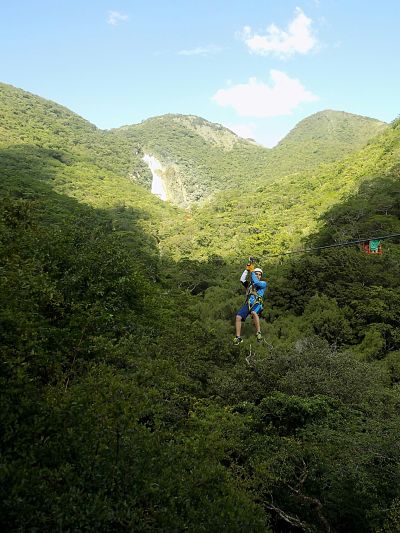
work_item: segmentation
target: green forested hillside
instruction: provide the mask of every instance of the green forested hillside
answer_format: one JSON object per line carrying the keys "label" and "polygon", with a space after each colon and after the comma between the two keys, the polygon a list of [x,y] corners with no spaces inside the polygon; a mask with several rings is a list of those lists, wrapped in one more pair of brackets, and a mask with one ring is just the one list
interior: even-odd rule
{"label": "green forested hillside", "polygon": [[271,166],[279,170],[280,175],[287,173],[315,168],[319,163],[326,163],[342,159],[350,153],[359,150],[372,138],[382,132],[388,126],[384,123],[370,118],[343,112],[326,110],[310,116],[300,122],[272,151],[273,157]]}
{"label": "green forested hillside", "polygon": [[[309,235],[322,227],[324,214],[333,206],[344,201],[357,191],[361,185],[375,179],[385,178],[397,180],[400,151],[400,131],[396,122],[394,125],[370,141],[366,147],[335,163],[321,165],[312,171],[295,173],[272,180],[265,184],[259,182],[243,190],[238,189],[222,192],[206,204],[194,208],[190,219],[179,221],[179,226],[168,241],[169,247],[176,250],[184,257],[206,258],[215,253],[231,259],[240,255],[245,256],[254,254],[262,258],[300,246]],[[383,230],[377,222],[364,234],[353,228],[331,239],[363,238]]]}
{"label": "green forested hillside", "polygon": [[[0,88],[0,159],[1,177],[0,188],[5,195],[10,191],[20,197],[40,200],[45,218],[50,221],[59,220],[61,212],[67,217],[69,208],[63,208],[63,201],[53,207],[51,197],[75,198],[80,203],[108,211],[115,234],[125,235],[128,239],[133,237],[138,228],[145,231],[140,240],[156,242],[163,220],[168,228],[169,220],[179,217],[179,212],[172,206],[161,201],[148,191],[147,186],[151,181],[151,173],[143,161],[140,147],[134,148],[132,143],[117,142],[113,136],[100,130],[64,107],[1,83]],[[145,183],[146,189],[137,184]],[[49,191],[57,193],[49,197]]]}
{"label": "green forested hillside", "polygon": [[116,136],[141,147],[146,152],[157,157],[164,167],[164,181],[169,199],[176,204],[186,207],[203,199],[218,191],[230,189],[250,190],[256,181],[264,184],[290,173],[312,169],[325,162],[335,161],[360,148],[387,126],[383,122],[342,112],[324,111],[311,116],[299,123],[294,130],[273,149],[267,149],[250,141],[241,139],[225,128],[195,116],[173,115],[166,115],[149,119],[138,125],[124,127],[114,131]]}
{"label": "green forested hillside", "polygon": [[266,164],[269,150],[238,137],[230,131],[217,124],[212,124],[196,116],[165,115],[147,120],[138,125],[124,127],[114,131],[115,136],[133,144],[139,144],[143,151],[156,157],[164,167],[164,181],[168,196],[175,204],[185,207],[205,198],[214,192],[226,188],[234,188],[238,183],[244,184],[248,178],[260,175]]}
{"label": "green forested hillside", "polygon": [[29,144],[47,150],[50,157],[73,169],[77,166],[90,165],[100,174],[105,170],[151,189],[151,174],[143,160],[143,155],[148,152],[158,158],[164,166],[164,180],[169,198],[175,204],[186,207],[203,199],[220,190],[233,189],[248,189],[254,181],[265,183],[288,174],[314,168],[322,163],[340,159],[345,155],[359,148],[385,128],[385,124],[376,120],[346,113],[331,111],[320,112],[300,122],[278,146],[271,150],[242,139],[220,125],[211,123],[199,117],[180,115],[167,115],[147,120],[140,124],[109,131],[102,131],[62,106],[5,84],[0,84],[0,111],[2,118],[0,129],[0,142],[6,147],[14,145]]}
{"label": "green forested hillside", "polygon": [[130,176],[141,184],[148,185],[151,181],[151,175],[143,161],[140,147],[133,144],[116,143],[113,137],[106,132],[101,130],[59,104],[47,100],[5,84],[0,83],[0,142],[5,146],[30,144],[48,150],[49,156],[72,168],[76,164],[91,164],[102,171],[107,170],[121,176]]}
{"label": "green forested hillside", "polygon": [[[84,152],[74,152],[75,114],[65,120],[63,138],[56,140],[51,120],[36,139],[29,121],[24,129],[22,115],[13,123],[14,105],[5,105],[8,127],[2,129],[0,153],[1,198],[0,221],[0,524],[4,531],[164,531],[289,532],[308,531],[395,532],[400,528],[400,451],[398,446],[400,399],[400,246],[395,238],[385,242],[383,256],[367,256],[354,247],[269,259],[267,255],[298,244],[317,245],[378,233],[400,233],[399,121],[395,121],[383,134],[346,159],[259,186],[257,202],[251,202],[255,191],[225,192],[189,213],[164,203],[125,177],[125,168],[115,167],[105,145],[96,142],[97,157],[82,130],[93,127],[81,122]],[[256,344],[251,323],[244,324],[244,344],[232,345],[234,313],[244,300],[239,278],[250,250],[257,254],[269,282],[262,329],[265,341]],[[31,113],[43,125],[42,112],[50,104],[33,99]],[[74,157],[71,165],[52,155],[57,143],[57,153]]]}

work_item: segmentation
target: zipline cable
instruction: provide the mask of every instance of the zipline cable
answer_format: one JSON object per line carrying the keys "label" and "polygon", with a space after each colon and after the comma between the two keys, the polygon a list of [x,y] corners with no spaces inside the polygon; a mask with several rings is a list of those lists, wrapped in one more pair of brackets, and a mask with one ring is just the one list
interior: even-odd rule
{"label": "zipline cable", "polygon": [[400,233],[399,233],[377,237],[360,239],[356,240],[349,241],[316,247],[306,248],[299,250],[290,251],[286,252],[282,252],[277,254],[266,255],[266,258],[284,256],[282,255],[287,255],[303,253],[308,253],[313,251],[325,249],[330,248],[340,247],[353,245],[376,240],[377,241],[400,236]]}

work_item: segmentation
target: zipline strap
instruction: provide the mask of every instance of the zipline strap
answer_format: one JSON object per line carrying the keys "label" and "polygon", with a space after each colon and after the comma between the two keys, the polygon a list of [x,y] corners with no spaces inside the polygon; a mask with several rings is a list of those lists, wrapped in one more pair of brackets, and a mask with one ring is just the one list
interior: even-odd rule
{"label": "zipline strap", "polygon": [[305,248],[301,250],[297,250],[268,255],[266,256],[267,258],[272,257],[278,257],[284,255],[288,255],[302,253],[306,253],[314,251],[319,250],[330,248],[348,246],[350,245],[363,243],[373,241],[378,241],[386,239],[400,236],[400,232],[395,234],[391,234],[383,236],[362,239],[350,241],[317,247]]}
{"label": "zipline strap", "polygon": [[249,301],[248,303],[248,307],[250,313],[254,307],[258,304],[263,305],[263,298],[261,296],[257,295],[257,296],[252,304],[250,305]]}
{"label": "zipline strap", "polygon": [[[247,289],[246,294],[246,299],[244,303],[248,305],[249,313],[257,303],[263,305],[263,300],[262,296],[260,296],[254,288],[254,284],[252,283],[251,282]],[[251,305],[249,300],[251,296],[255,297],[254,301]]]}

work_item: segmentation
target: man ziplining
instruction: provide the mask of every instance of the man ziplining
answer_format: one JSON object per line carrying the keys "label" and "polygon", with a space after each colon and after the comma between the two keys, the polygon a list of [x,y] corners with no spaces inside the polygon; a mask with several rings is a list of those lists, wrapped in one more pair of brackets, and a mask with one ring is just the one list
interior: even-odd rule
{"label": "man ziplining", "polygon": [[[263,272],[261,268],[255,268],[251,258],[240,279],[241,283],[247,288],[245,304],[239,309],[236,315],[236,320],[235,324],[236,332],[236,336],[234,339],[234,344],[239,345],[243,340],[241,336],[241,330],[242,324],[250,314],[251,314],[256,331],[256,337],[258,342],[262,342],[262,337],[260,325],[260,318],[263,308],[263,297],[268,285],[266,281],[262,281],[261,279]],[[247,280],[248,274],[250,274],[251,282]]]}
{"label": "man ziplining", "polygon": [[[256,335],[257,341],[262,342],[262,336],[260,326],[260,318],[263,308],[263,297],[268,285],[266,281],[261,281],[262,272],[261,268],[254,268],[255,259],[251,258],[247,266],[240,279],[241,283],[247,288],[246,301],[236,314],[236,320],[235,325],[236,331],[236,335],[233,342],[236,346],[242,343],[241,332],[242,322],[244,322],[249,314],[251,314],[256,330]],[[320,246],[278,253],[270,255],[268,257],[277,257],[300,253],[309,253],[322,250],[359,244],[362,250],[369,255],[382,255],[382,240],[396,237],[400,237],[400,233],[396,233],[377,237],[347,241]],[[251,277],[251,281],[246,281],[249,273]]]}

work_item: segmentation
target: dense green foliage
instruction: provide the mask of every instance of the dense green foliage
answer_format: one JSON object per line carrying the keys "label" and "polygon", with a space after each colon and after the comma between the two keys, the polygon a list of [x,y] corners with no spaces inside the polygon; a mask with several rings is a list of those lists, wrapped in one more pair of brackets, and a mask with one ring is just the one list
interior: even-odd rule
{"label": "dense green foliage", "polygon": [[243,189],[243,183],[247,181],[250,189],[255,185],[261,186],[287,174],[312,169],[323,163],[338,160],[353,151],[360,148],[386,127],[384,123],[368,118],[341,112],[325,111],[316,114],[302,121],[274,149],[267,149],[248,140],[241,139],[225,128],[195,116],[173,115],[166,115],[149,119],[138,125],[125,127],[114,131],[117,137],[131,142],[142,147],[143,151],[157,157],[163,166],[163,178],[168,198],[176,204],[186,207],[222,190]]}
{"label": "dense green foliage", "polygon": [[196,116],[166,115],[147,120],[138,125],[125,127],[114,131],[116,137],[142,146],[143,151],[157,157],[163,166],[163,178],[168,198],[176,204],[186,207],[224,188],[232,188],[246,178],[260,175],[267,162],[269,150],[238,137],[230,131],[217,124],[212,124]]}
{"label": "dense green foliage", "polygon": [[[257,203],[245,183],[240,191],[227,191],[190,213],[163,203],[124,175],[131,164],[120,140],[88,141],[101,133],[65,109],[63,138],[56,137],[46,111],[55,105],[10,89],[0,139],[1,204],[0,213],[0,524],[4,531],[219,531],[290,532],[307,531],[396,532],[400,523],[400,327],[400,247],[395,239],[385,241],[383,256],[366,256],[356,246],[268,260],[268,254],[300,243],[317,246],[373,234],[400,233],[399,122],[343,161],[283,178],[257,191]],[[252,324],[243,325],[245,341],[240,347],[232,346],[234,313],[244,298],[238,279],[249,250],[258,254],[269,279],[263,343],[255,344]],[[122,150],[116,167],[107,142]],[[76,151],[72,141],[79,131],[82,151]],[[19,114],[22,97],[33,104]],[[33,131],[46,123],[36,139]]]}
{"label": "dense green foliage", "polygon": [[[252,182],[250,187],[238,188],[222,192],[206,204],[194,207],[191,218],[177,221],[179,225],[168,245],[182,256],[206,258],[214,254],[232,258],[253,255],[265,260],[270,255],[301,247],[301,243],[312,234],[323,228],[326,215],[330,209],[338,203],[344,202],[357,192],[363,183],[368,191],[368,182],[385,178],[384,183],[398,180],[400,149],[400,128],[395,125],[369,142],[366,147],[339,162],[320,165],[316,170],[287,175],[267,183]],[[345,231],[340,230],[330,239],[341,241],[351,238],[366,238],[383,230],[382,223],[370,224],[366,229],[348,224]],[[385,203],[390,192],[382,191],[382,204],[377,206],[377,214],[385,214]],[[368,193],[363,195],[359,208],[361,214],[365,208],[364,202],[368,200]]]}
{"label": "dense green foliage", "polygon": [[272,152],[274,168],[279,168],[280,175],[287,173],[315,168],[317,164],[330,162],[344,158],[351,152],[360,149],[373,137],[384,131],[386,124],[369,118],[342,112],[327,110],[315,114],[301,121],[278,145]]}
{"label": "dense green foliage", "polygon": [[100,130],[85,120],[60,105],[4,84],[0,83],[0,141],[2,146],[10,147],[14,145],[32,145],[48,151],[49,156],[65,165],[79,168],[83,165],[92,165],[100,175],[106,171],[111,171],[114,175],[129,176],[140,183],[149,185],[151,178],[150,174],[145,164],[142,160],[142,153],[138,145],[124,143],[122,139],[118,144],[109,132]]}

